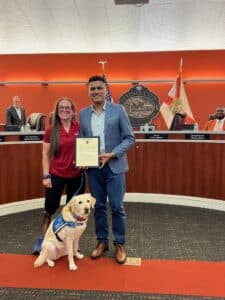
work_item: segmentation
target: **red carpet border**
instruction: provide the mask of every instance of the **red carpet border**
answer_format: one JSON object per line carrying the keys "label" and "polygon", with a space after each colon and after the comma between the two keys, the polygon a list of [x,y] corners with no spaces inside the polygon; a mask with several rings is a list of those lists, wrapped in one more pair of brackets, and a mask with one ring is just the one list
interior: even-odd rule
{"label": "red carpet border", "polygon": [[167,260],[142,260],[142,266],[137,266],[117,265],[112,258],[101,258],[97,260],[93,260],[86,258],[76,262],[78,266],[78,270],[74,272],[68,270],[67,257],[57,261],[54,268],[50,268],[46,265],[34,270],[33,263],[36,257],[29,255],[0,254],[0,287],[30,288],[56,289],[79,290],[90,290],[103,291],[144,293],[155,294],[187,295],[198,296],[225,297],[225,262],[219,262],[191,261]]}

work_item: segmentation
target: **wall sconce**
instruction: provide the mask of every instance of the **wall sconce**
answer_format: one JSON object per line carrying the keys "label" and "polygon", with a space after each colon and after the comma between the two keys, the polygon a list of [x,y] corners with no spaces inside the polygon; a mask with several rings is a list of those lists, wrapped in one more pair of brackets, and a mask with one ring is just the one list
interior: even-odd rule
{"label": "wall sconce", "polygon": [[130,83],[134,86],[139,85],[139,82],[137,81],[133,81]]}
{"label": "wall sconce", "polygon": [[42,82],[41,81],[41,85],[45,87],[46,87],[50,84],[46,81]]}

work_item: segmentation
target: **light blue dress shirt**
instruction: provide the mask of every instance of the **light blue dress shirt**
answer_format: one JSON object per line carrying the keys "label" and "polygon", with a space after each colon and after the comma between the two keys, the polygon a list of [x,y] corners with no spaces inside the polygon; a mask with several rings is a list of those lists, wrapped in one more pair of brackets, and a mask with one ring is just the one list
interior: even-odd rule
{"label": "light blue dress shirt", "polygon": [[104,133],[105,115],[105,105],[104,103],[103,110],[99,113],[97,113],[94,109],[92,105],[92,113],[91,124],[92,132],[93,136],[99,136],[100,138],[100,153],[104,153],[105,151],[105,144]]}

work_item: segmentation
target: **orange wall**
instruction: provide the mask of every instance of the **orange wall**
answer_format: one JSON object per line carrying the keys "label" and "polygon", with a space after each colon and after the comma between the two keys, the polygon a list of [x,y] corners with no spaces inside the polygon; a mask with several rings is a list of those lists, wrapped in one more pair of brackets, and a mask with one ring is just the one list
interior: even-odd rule
{"label": "orange wall", "polygon": [[[64,81],[68,80],[79,81],[86,81],[90,75],[101,74],[101,66],[97,63],[102,60],[107,60],[106,69],[107,77],[109,81],[127,80],[175,80],[178,72],[180,57],[183,58],[183,80],[198,79],[208,79],[212,78],[225,79],[225,51],[186,51],[184,52],[157,52],[135,53],[91,54],[49,54],[17,55],[0,55],[0,82],[11,81]],[[85,84],[75,85],[52,85],[44,86],[43,85],[6,85],[0,86],[0,123],[4,123],[5,119],[4,114],[6,109],[11,103],[12,96],[19,95],[28,115],[32,112],[42,112],[48,115],[52,110],[56,99],[61,96],[69,96],[73,98],[77,106],[78,112],[83,107],[90,103],[87,97],[87,89]],[[219,83],[217,82],[200,83],[188,82],[185,85],[188,98],[195,118],[202,127],[209,114],[213,113],[217,105],[225,105],[225,80]],[[155,84],[143,84],[159,96],[161,102],[165,99],[167,94],[171,87],[172,83],[160,83]],[[111,84],[110,87],[115,102],[117,102],[119,97],[131,88],[132,84]],[[159,116],[153,121],[159,129],[165,129],[164,120]]]}

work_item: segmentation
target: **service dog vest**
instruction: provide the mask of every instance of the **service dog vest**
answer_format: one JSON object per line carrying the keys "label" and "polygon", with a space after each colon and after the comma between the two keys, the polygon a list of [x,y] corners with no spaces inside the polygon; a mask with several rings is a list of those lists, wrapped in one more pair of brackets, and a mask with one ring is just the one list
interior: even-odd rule
{"label": "service dog vest", "polygon": [[72,221],[65,221],[63,218],[62,214],[59,214],[55,219],[53,223],[53,224],[52,228],[54,233],[59,241],[63,242],[58,235],[58,232],[63,228],[66,226],[68,226],[74,228],[77,226],[80,226],[84,224],[85,223],[80,223]]}

